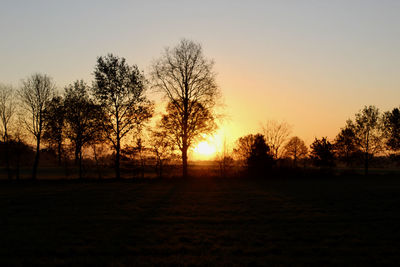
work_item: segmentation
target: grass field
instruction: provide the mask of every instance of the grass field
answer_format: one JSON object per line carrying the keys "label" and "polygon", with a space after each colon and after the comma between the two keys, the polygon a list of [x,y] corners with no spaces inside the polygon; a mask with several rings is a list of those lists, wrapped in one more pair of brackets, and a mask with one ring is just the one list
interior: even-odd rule
{"label": "grass field", "polygon": [[46,181],[34,183],[0,183],[0,266],[11,265],[104,265],[111,266],[138,265],[328,265],[400,265],[400,179],[384,177],[366,179],[337,177],[328,179],[284,180],[266,180],[194,178],[186,180],[120,181],[87,182],[67,181]]}

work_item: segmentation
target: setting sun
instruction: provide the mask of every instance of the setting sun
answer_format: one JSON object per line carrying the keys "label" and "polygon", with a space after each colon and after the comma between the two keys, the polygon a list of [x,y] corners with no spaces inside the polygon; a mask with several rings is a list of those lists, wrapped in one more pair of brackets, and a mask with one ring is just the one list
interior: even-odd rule
{"label": "setting sun", "polygon": [[206,141],[203,141],[199,143],[194,149],[195,154],[202,157],[209,157],[216,153],[216,148],[210,144],[210,143]]}

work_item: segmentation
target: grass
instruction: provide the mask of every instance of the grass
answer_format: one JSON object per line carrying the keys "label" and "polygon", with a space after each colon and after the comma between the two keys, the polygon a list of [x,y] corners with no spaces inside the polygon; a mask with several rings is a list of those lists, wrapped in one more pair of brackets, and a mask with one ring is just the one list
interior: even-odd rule
{"label": "grass", "polygon": [[283,179],[265,180],[204,178],[143,181],[104,181],[100,182],[54,181],[11,183],[0,183],[0,265],[104,265],[109,266],[146,265],[308,265],[400,265],[399,247],[400,233],[400,179],[384,177],[367,179],[359,178],[343,178],[292,180]]}

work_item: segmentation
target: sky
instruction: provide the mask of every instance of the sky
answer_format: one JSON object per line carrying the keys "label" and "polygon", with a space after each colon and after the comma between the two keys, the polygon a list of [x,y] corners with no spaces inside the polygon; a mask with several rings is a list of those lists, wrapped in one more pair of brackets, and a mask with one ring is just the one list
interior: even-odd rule
{"label": "sky", "polygon": [[0,82],[19,86],[21,80],[35,72],[45,73],[53,77],[59,89],[77,79],[83,79],[90,83],[97,57],[111,53],[126,58],[128,63],[138,65],[145,73],[149,73],[152,62],[160,56],[164,48],[176,46],[181,38],[186,38],[201,43],[206,57],[214,60],[218,83],[223,96],[225,119],[216,137],[209,142],[222,143],[214,140],[226,138],[230,142],[246,134],[260,132],[260,125],[270,119],[287,122],[293,126],[293,133],[309,144],[317,137],[326,136],[333,139],[345,122],[366,105],[376,105],[382,112],[400,106],[400,1],[379,0],[341,1],[310,0],[298,1],[216,1],[98,1],[44,1],[0,0]]}

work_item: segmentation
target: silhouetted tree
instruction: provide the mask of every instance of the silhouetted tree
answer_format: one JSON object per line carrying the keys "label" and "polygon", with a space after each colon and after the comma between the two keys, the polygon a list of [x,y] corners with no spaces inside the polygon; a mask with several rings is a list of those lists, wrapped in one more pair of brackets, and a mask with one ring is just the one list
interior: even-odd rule
{"label": "silhouetted tree", "polygon": [[234,150],[233,151],[233,152],[237,159],[238,159],[243,162],[246,162],[247,164],[247,160],[250,156],[255,139],[255,135],[250,134],[242,137],[241,137],[236,141]]}
{"label": "silhouetted tree", "polygon": [[16,104],[14,100],[14,94],[12,86],[7,86],[0,83],[0,131],[1,139],[4,144],[4,158],[6,165],[7,174],[9,179],[13,178],[12,177],[10,166],[10,159],[9,154],[10,146],[9,148],[10,134],[10,125],[15,114],[16,108]]}
{"label": "silhouetted tree", "polygon": [[112,144],[115,151],[115,164],[116,178],[120,179],[120,158],[121,142],[126,135],[134,128],[148,120],[152,115],[152,104],[145,95],[145,78],[136,65],[129,66],[124,58],[120,58],[108,53],[107,56],[98,58],[94,73],[95,77],[94,96],[101,103],[106,115],[103,125],[107,138]]}
{"label": "silhouetted tree", "polygon": [[394,108],[391,112],[389,111],[384,113],[383,118],[384,134],[386,138],[386,146],[391,150],[395,152],[396,152],[400,151],[400,112],[399,108]]}
{"label": "silhouetted tree", "polygon": [[64,99],[60,96],[55,96],[48,103],[44,113],[44,119],[43,140],[46,142],[52,147],[54,147],[57,152],[58,161],[58,165],[61,165],[63,146],[63,132],[65,112],[64,107]]}
{"label": "silhouetted tree", "polygon": [[104,119],[101,107],[95,104],[89,97],[89,87],[84,81],[80,80],[81,81],[76,81],[65,88],[64,112],[65,116],[65,135],[70,140],[74,147],[75,153],[75,164],[77,164],[79,168],[79,177],[82,178],[82,150],[84,146],[90,143],[93,143],[101,137],[101,124]]}
{"label": "silhouetted tree", "polygon": [[155,62],[153,66],[152,77],[153,87],[165,94],[169,101],[167,108],[167,113],[163,119],[165,127],[174,138],[175,143],[181,152],[183,177],[187,176],[188,149],[203,135],[211,132],[216,129],[214,109],[219,95],[219,91],[217,87],[213,70],[213,62],[205,58],[202,51],[201,45],[189,40],[182,40],[177,46],[172,49],[167,48],[161,58]]}
{"label": "silhouetted tree", "polygon": [[152,131],[151,134],[150,139],[149,141],[151,145],[156,161],[156,171],[160,179],[163,175],[163,170],[166,163],[166,162],[172,158],[174,151],[174,143],[171,139],[166,131],[162,129],[158,129],[160,130]]}
{"label": "silhouetted tree", "polygon": [[288,123],[284,122],[278,122],[274,120],[269,120],[271,121],[267,121],[262,127],[262,130],[267,144],[270,148],[274,158],[276,159],[280,158],[282,153],[281,152],[282,145],[286,142],[291,132],[291,127]]}
{"label": "silhouetted tree", "polygon": [[307,148],[303,140],[302,141],[299,137],[295,136],[290,139],[286,144],[284,148],[285,150],[285,155],[293,159],[293,164],[296,168],[298,159],[305,158],[308,152]]}
{"label": "silhouetted tree", "polygon": [[257,173],[262,172],[272,167],[273,163],[273,157],[270,153],[270,149],[266,143],[263,135],[257,133],[254,137],[254,141],[251,147],[251,151],[247,161],[248,168],[252,171],[259,172]]}
{"label": "silhouetted tree", "polygon": [[354,157],[353,155],[358,152],[355,133],[354,134],[353,128],[347,127],[343,127],[335,139],[334,146],[334,147],[337,157],[342,160],[347,164],[345,165],[350,166]]}
{"label": "silhouetted tree", "polygon": [[321,138],[323,139],[319,139],[315,138],[314,142],[311,145],[310,157],[313,162],[315,166],[322,167],[333,167],[334,165],[334,146],[328,141],[326,137]]}
{"label": "silhouetted tree", "polygon": [[21,98],[22,106],[26,110],[25,124],[27,129],[33,136],[36,142],[36,151],[32,173],[32,179],[36,179],[37,169],[39,163],[41,139],[42,138],[44,121],[45,117],[44,115],[46,107],[54,94],[55,86],[50,77],[44,74],[36,73],[22,81],[22,87],[19,92],[20,100]]}
{"label": "silhouetted tree", "polygon": [[347,127],[352,129],[354,131],[356,139],[356,143],[361,152],[364,154],[364,164],[365,174],[368,175],[369,161],[374,155],[382,150],[382,140],[381,126],[379,112],[378,108],[374,106],[365,106],[360,112],[355,115],[355,121],[347,120]]}
{"label": "silhouetted tree", "polygon": [[228,173],[233,166],[234,164],[234,160],[232,156],[232,154],[227,144],[226,139],[224,139],[223,144],[221,151],[216,154],[216,162],[218,163],[220,171],[220,175],[223,177],[226,177]]}

